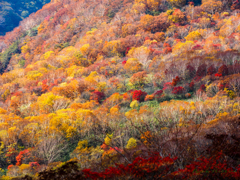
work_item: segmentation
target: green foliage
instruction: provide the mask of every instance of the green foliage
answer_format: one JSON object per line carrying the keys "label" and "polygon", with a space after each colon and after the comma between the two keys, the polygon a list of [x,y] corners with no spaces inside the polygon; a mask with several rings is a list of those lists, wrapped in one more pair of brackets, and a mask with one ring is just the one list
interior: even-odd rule
{"label": "green foliage", "polygon": [[24,67],[25,63],[25,60],[21,59],[23,60],[20,60],[18,64],[19,64],[21,68]]}
{"label": "green foliage", "polygon": [[152,100],[154,101],[149,101],[143,102],[139,105],[141,106],[145,106],[146,105],[151,108],[159,108],[159,102],[156,100]]}
{"label": "green foliage", "polygon": [[37,26],[31,29],[27,32],[28,36],[32,37],[37,35],[38,31],[38,27],[40,26]]}
{"label": "green foliage", "polygon": [[68,148],[64,149],[60,156],[56,161],[58,161],[65,162],[70,160],[71,159],[70,155],[76,148],[78,144],[78,143],[77,139],[73,139],[75,140],[69,140],[68,143]]}
{"label": "green foliage", "polygon": [[18,47],[19,41],[15,41],[11,46],[2,53],[0,55],[0,61],[2,64],[2,66],[0,72],[2,72],[7,66],[12,56],[13,55],[17,53],[20,53],[20,51]]}
{"label": "green foliage", "polygon": [[145,13],[153,16],[157,16],[162,12],[160,11],[154,11],[156,10],[150,11],[148,8]]}
{"label": "green foliage", "polygon": [[236,95],[234,92],[235,91],[230,90],[227,88],[224,89],[224,90],[232,100],[234,97],[235,99]]}
{"label": "green foliage", "polygon": [[109,10],[107,15],[109,18],[113,18],[115,16],[115,12],[113,10]]}
{"label": "green foliage", "polygon": [[69,42],[63,42],[65,43],[60,43],[55,45],[54,48],[56,49],[60,48],[58,49],[63,49],[69,46]]}

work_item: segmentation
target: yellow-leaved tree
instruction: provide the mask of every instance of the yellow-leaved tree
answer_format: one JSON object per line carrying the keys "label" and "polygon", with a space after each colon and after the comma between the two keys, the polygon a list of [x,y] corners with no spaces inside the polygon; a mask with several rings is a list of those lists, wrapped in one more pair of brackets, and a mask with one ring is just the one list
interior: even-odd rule
{"label": "yellow-leaved tree", "polygon": [[51,92],[43,94],[39,97],[38,98],[37,103],[41,112],[44,113],[50,113],[55,111],[59,109],[63,109],[67,107],[69,104],[69,100],[66,98],[65,98],[62,96],[55,95]]}
{"label": "yellow-leaved tree", "polygon": [[128,141],[128,142],[126,146],[127,149],[135,148],[137,145],[137,140],[133,138],[130,138]]}
{"label": "yellow-leaved tree", "polygon": [[212,15],[216,12],[221,10],[223,7],[223,3],[221,1],[215,0],[202,0],[202,4],[201,6],[203,9],[205,11],[212,14]]}
{"label": "yellow-leaved tree", "polygon": [[149,58],[150,50],[146,47],[143,46],[139,47],[135,48],[135,47],[130,49],[128,53],[128,57],[133,58],[139,59],[138,60],[143,66],[145,68],[148,66],[150,61],[149,62]]}
{"label": "yellow-leaved tree", "polygon": [[186,41],[191,41],[198,40],[202,38],[201,33],[200,35],[199,31],[193,31],[191,32],[185,37]]}

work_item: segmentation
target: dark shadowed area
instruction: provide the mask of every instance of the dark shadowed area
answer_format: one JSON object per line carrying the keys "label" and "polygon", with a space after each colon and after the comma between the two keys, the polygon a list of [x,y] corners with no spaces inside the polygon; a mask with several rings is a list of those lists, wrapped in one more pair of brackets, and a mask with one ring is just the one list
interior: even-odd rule
{"label": "dark shadowed area", "polygon": [[27,17],[32,13],[37,11],[37,10],[41,9],[43,5],[50,2],[50,0],[32,0],[34,1],[26,0],[8,0],[6,1],[0,0],[0,35],[4,35],[5,33],[10,31],[12,30],[19,25],[19,22],[23,19]]}

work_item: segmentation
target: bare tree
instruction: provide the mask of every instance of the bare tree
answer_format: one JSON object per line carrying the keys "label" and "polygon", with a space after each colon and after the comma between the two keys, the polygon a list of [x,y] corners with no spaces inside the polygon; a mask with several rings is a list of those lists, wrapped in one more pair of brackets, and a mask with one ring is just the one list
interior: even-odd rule
{"label": "bare tree", "polygon": [[20,22],[20,27],[21,25],[24,30],[28,30],[32,28],[37,25],[38,25],[38,24],[35,18],[34,17],[34,13],[32,13],[29,17]]}
{"label": "bare tree", "polygon": [[8,46],[3,42],[5,41],[0,41],[0,52],[4,51],[2,50],[4,49]]}
{"label": "bare tree", "polygon": [[48,164],[55,161],[55,160],[59,158],[61,154],[67,147],[67,145],[63,138],[59,136],[56,136],[52,135],[54,136],[44,137],[40,143],[38,145],[38,152],[39,154],[46,162]]}

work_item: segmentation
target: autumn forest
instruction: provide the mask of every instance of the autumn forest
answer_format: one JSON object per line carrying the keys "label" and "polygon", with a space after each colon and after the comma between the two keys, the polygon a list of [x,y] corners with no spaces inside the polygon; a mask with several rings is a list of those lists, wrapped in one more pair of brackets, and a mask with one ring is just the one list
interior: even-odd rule
{"label": "autumn forest", "polygon": [[114,0],[52,0],[35,13],[21,21],[19,26],[0,38],[0,179],[26,180],[123,179],[175,179],[217,179],[235,180],[240,179],[240,13],[240,2],[236,0]]}

